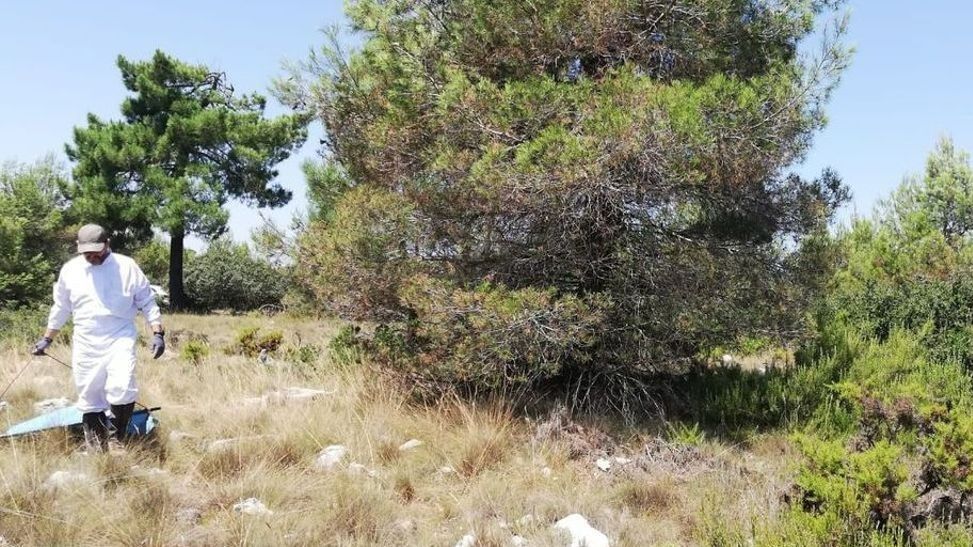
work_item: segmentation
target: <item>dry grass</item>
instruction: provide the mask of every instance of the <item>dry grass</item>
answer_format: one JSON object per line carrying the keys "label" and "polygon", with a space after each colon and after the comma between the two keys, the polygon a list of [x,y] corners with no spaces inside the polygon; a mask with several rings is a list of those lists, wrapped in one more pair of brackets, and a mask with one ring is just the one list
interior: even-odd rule
{"label": "dry grass", "polygon": [[[758,439],[748,450],[708,442],[675,466],[644,455],[651,430],[614,430],[608,442],[603,422],[568,423],[563,416],[539,425],[511,415],[501,404],[473,404],[456,401],[418,408],[364,368],[330,366],[326,354],[315,364],[289,363],[279,351],[268,365],[221,351],[244,326],[285,332],[285,345],[312,344],[325,348],[337,325],[293,319],[182,315],[168,318],[169,331],[177,332],[165,357],[157,362],[140,353],[141,402],[163,408],[157,415],[163,424],[156,445],[135,446],[127,455],[78,456],[73,441],[61,432],[0,443],[0,535],[14,545],[451,545],[464,535],[473,532],[481,545],[509,545],[514,533],[529,539],[531,545],[566,545],[550,525],[570,513],[581,513],[620,545],[690,545],[699,543],[711,522],[737,523],[744,534],[751,519],[775,515],[791,455],[779,438]],[[3,417],[10,424],[33,414],[32,404],[42,398],[73,397],[70,372],[49,360],[36,359],[5,398],[10,404]],[[259,404],[245,401],[291,385],[334,392],[309,402]],[[337,468],[323,472],[314,466],[319,451],[332,444],[346,445],[349,454]],[[29,358],[24,349],[0,349],[0,377],[9,380]],[[205,339],[214,350],[196,365],[180,359],[179,343]],[[234,513],[233,505],[252,496],[261,500],[274,514],[260,517]],[[56,470],[85,474],[88,478],[58,489],[44,485]],[[598,456],[631,458],[604,473],[593,464]],[[397,447],[413,437],[424,445],[404,453]],[[64,346],[50,350],[60,358],[69,358]],[[221,439],[238,439],[214,447]]]}

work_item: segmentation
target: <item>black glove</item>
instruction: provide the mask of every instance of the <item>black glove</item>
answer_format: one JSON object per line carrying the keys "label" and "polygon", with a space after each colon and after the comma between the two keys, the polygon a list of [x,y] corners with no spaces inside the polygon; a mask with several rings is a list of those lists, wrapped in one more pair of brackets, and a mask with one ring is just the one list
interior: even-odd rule
{"label": "black glove", "polygon": [[157,332],[153,334],[153,340],[151,346],[151,351],[153,355],[153,359],[157,359],[164,353],[165,349],[164,332]]}
{"label": "black glove", "polygon": [[45,355],[46,350],[52,343],[52,339],[47,336],[43,337],[36,343],[31,351],[32,355],[38,356]]}

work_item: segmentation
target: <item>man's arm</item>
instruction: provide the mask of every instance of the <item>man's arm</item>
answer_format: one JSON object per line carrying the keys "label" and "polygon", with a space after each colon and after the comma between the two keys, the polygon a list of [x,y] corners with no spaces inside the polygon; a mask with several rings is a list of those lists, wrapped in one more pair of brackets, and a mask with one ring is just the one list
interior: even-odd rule
{"label": "man's arm", "polygon": [[153,340],[151,346],[151,351],[154,359],[158,359],[165,352],[164,328],[162,322],[161,313],[147,278],[138,266],[133,263],[135,269],[133,293],[136,306],[142,313],[148,322],[153,333]]}
{"label": "man's arm", "polygon": [[164,333],[162,321],[162,315],[150,286],[149,281],[139,267],[135,265],[135,269],[133,293],[136,307],[140,310],[150,327],[153,333]]}
{"label": "man's arm", "polygon": [[49,313],[45,337],[53,338],[69,319],[70,319],[73,309],[67,284],[65,278],[65,270],[63,267],[53,288],[53,303]]}
{"label": "man's arm", "polygon": [[64,270],[63,267],[53,288],[53,303],[48,317],[48,321],[44,336],[36,343],[32,352],[35,355],[43,355],[54,339],[60,330],[70,317],[72,312],[72,306],[68,289],[64,279]]}

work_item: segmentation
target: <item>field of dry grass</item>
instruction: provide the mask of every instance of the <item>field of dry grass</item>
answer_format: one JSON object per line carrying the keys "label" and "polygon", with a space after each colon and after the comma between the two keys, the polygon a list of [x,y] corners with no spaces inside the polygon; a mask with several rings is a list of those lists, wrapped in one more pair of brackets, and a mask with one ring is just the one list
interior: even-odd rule
{"label": "field of dry grass", "polygon": [[[126,454],[82,456],[64,432],[0,441],[0,545],[453,545],[470,533],[479,545],[514,545],[519,535],[530,545],[569,545],[551,524],[572,513],[580,513],[618,545],[704,545],[716,528],[730,527],[743,534],[777,513],[793,459],[786,442],[774,437],[756,437],[742,447],[705,439],[683,444],[659,436],[663,423],[634,428],[552,412],[549,416],[514,416],[500,405],[449,402],[419,408],[362,366],[332,364],[325,351],[310,363],[289,362],[286,350],[300,344],[325,348],[337,325],[285,317],[169,316],[170,350],[156,362],[140,349],[141,403],[162,407],[157,442],[135,446]],[[46,398],[73,397],[69,371],[49,359],[37,358],[4,398],[9,404],[1,418],[9,425],[34,414],[33,403]],[[222,352],[247,325],[284,332],[284,347],[267,361]],[[7,347],[0,354],[0,377],[5,385],[30,358],[25,348]],[[189,339],[205,340],[211,353],[194,364],[179,354]],[[330,470],[316,464],[321,451],[335,444],[348,450]],[[284,390],[297,386],[326,392],[310,401],[286,397]],[[268,509],[264,515],[234,510],[237,503],[254,497]],[[63,343],[49,352],[66,361],[70,351]],[[398,447],[414,438],[423,444],[406,451]]]}

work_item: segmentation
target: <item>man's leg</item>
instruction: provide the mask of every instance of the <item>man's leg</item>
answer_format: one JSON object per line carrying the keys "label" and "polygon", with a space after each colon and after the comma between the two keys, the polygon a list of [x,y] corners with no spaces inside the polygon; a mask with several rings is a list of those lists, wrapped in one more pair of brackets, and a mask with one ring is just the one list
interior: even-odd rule
{"label": "man's leg", "polygon": [[110,405],[113,417],[111,433],[113,438],[120,441],[125,438],[129,421],[134,410],[134,406],[138,391],[135,375],[135,338],[124,337],[118,339],[113,342],[107,368],[107,376],[105,386],[105,393],[106,399]]}
{"label": "man's leg", "polygon": [[128,425],[134,410],[135,402],[126,404],[118,405],[111,405],[112,420],[111,421],[111,433],[114,438],[122,442],[127,436]]}
{"label": "man's leg", "polygon": [[104,364],[94,359],[79,359],[76,353],[73,365],[73,375],[78,395],[76,406],[82,414],[82,424],[87,448],[91,450],[103,450],[107,448],[108,434],[108,424],[104,413],[109,406],[104,394],[104,385],[107,373]]}
{"label": "man's leg", "polygon": [[109,431],[107,420],[104,411],[85,413],[82,416],[82,425],[84,433],[86,448],[93,451],[107,451],[108,447]]}

